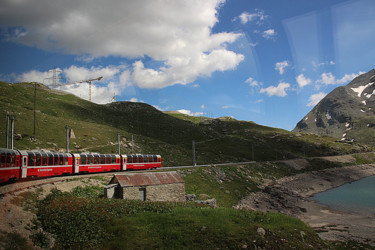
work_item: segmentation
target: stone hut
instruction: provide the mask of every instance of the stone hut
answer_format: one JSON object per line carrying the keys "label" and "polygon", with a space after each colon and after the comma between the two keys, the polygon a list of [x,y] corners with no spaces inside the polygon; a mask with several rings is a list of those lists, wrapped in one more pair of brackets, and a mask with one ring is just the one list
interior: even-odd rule
{"label": "stone hut", "polygon": [[154,201],[163,201],[182,202],[186,200],[185,195],[185,186],[184,182],[178,174],[174,171],[172,172],[161,172],[139,173],[131,173],[114,175],[108,186],[105,187],[105,196],[108,198],[116,198],[133,200]]}

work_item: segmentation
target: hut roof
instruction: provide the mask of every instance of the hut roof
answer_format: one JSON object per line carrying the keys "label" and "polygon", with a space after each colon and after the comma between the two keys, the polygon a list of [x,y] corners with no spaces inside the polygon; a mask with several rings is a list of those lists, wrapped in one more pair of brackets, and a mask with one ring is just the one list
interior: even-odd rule
{"label": "hut roof", "polygon": [[140,173],[130,173],[118,175],[115,175],[112,179],[110,183],[119,183],[121,187],[143,186],[158,185],[178,183],[185,183],[177,173],[178,172],[174,171],[172,172],[162,172]]}

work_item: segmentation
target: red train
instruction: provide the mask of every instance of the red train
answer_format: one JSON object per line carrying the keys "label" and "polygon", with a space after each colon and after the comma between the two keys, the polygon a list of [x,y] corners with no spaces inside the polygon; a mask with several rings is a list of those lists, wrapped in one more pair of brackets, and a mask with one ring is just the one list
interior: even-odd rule
{"label": "red train", "polygon": [[68,153],[58,153],[43,151],[31,151],[13,150],[0,148],[0,183],[6,182],[12,180],[40,177],[56,176],[63,175],[83,173],[89,173],[115,171],[134,170],[161,168],[161,155],[150,155],[134,154],[130,155],[87,153],[74,154]]}

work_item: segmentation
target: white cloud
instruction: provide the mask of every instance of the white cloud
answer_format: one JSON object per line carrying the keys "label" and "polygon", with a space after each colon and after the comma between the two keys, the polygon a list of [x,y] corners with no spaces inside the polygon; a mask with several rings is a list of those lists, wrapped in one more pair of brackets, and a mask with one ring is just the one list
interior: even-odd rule
{"label": "white cloud", "polygon": [[337,83],[341,84],[342,83],[346,83],[352,80],[356,77],[360,75],[366,73],[364,72],[360,72],[357,74],[354,73],[350,74],[345,74],[342,78],[337,80]]}
{"label": "white cloud", "polygon": [[138,98],[134,97],[133,97],[127,101],[131,102],[138,102]]}
{"label": "white cloud", "polygon": [[274,29],[270,29],[263,31],[262,36],[268,40],[273,39],[274,39],[277,34]]}
{"label": "white cloud", "polygon": [[191,112],[190,110],[182,109],[180,110],[176,110],[179,112],[186,115],[191,116],[202,116],[203,114],[203,112]]}
{"label": "white cloud", "polygon": [[157,105],[151,105],[158,110],[163,112],[164,111],[166,110]]}
{"label": "white cloud", "polygon": [[308,85],[313,81],[309,78],[307,78],[303,75],[305,74],[301,74],[296,77],[297,84],[298,82],[299,87],[303,88],[304,86]]}
{"label": "white cloud", "polygon": [[[221,0],[209,0],[205,1],[195,0],[188,1],[182,0],[169,1],[165,0],[158,1],[148,0],[140,1],[126,0],[120,1],[112,0],[70,1],[66,2],[55,0],[29,0],[27,1],[6,1],[0,10],[0,26],[10,28],[12,36],[8,37],[8,41],[16,42],[46,50],[58,51],[78,55],[81,60],[91,60],[96,57],[107,56],[119,56],[138,60],[133,66],[132,72],[133,84],[143,88],[160,88],[177,84],[188,84],[203,76],[209,76],[216,71],[224,71],[234,69],[244,59],[243,55],[227,50],[225,45],[235,42],[242,34],[229,32],[213,33],[212,29],[218,21],[218,10],[225,1]],[[158,68],[146,68],[142,60],[145,55],[160,62],[164,65]]]}
{"label": "white cloud", "polygon": [[[43,83],[45,79],[51,77],[48,72],[42,72],[35,70],[30,70],[32,71],[25,72],[20,75],[16,77],[16,81],[21,82],[36,82]],[[58,69],[59,71],[61,70],[59,69]],[[47,80],[46,81],[47,83]]]}
{"label": "white cloud", "polygon": [[64,75],[65,74],[67,81],[71,82],[92,79],[97,78],[101,76],[105,79],[111,79],[117,74],[120,72],[121,66],[115,67],[117,66],[111,66],[111,65],[104,68],[102,67],[90,67],[92,68],[79,67],[72,65],[72,66],[63,70]]}
{"label": "white cloud", "polygon": [[201,106],[201,109],[205,109],[205,105],[203,103]]}
{"label": "white cloud", "polygon": [[279,86],[271,86],[267,88],[262,88],[260,91],[260,93],[265,93],[269,96],[273,96],[275,95],[280,97],[284,97],[287,95],[286,90],[291,86],[289,85],[291,84],[282,82],[277,85]]}
{"label": "white cloud", "polygon": [[244,12],[238,17],[243,25],[249,22],[256,21],[256,22],[258,25],[262,24],[264,20],[269,16],[265,15],[263,10],[256,9],[255,12],[252,13]]}
{"label": "white cloud", "polygon": [[317,83],[322,83],[327,85],[336,84],[342,84],[347,83],[352,80],[356,77],[366,72],[360,72],[357,74],[354,73],[350,74],[346,74],[340,79],[336,79],[336,77],[330,72],[326,73],[322,73],[321,76],[321,77],[318,81],[317,79]]}
{"label": "white cloud", "polygon": [[[90,67],[92,68],[78,67],[73,65],[72,67],[61,69],[56,69],[56,76],[64,79],[58,79],[57,83],[63,84],[56,89],[66,91],[84,99],[89,100],[89,84],[83,80],[93,79],[102,76],[103,78],[99,81],[93,81],[91,88],[92,100],[93,102],[102,104],[110,102],[114,95],[118,95],[129,85],[130,79],[130,72],[122,65],[116,66],[110,65],[106,67]],[[33,81],[43,83],[50,86],[52,83],[51,79],[53,75],[53,71],[44,72],[33,70],[24,73],[16,77],[16,81],[23,81],[28,82]],[[76,84],[62,85],[65,83],[72,83],[77,82]]]}
{"label": "white cloud", "polygon": [[206,53],[199,52],[195,55],[191,54],[190,56],[176,58],[172,58],[169,62],[170,67],[162,67],[158,70],[149,68],[145,68],[142,61],[136,61],[133,65],[133,73],[132,75],[134,84],[142,88],[161,88],[177,84],[185,85],[195,81],[198,77],[209,76],[215,71],[224,71],[234,69],[244,58],[244,56],[224,49],[216,49]]}
{"label": "white cloud", "polygon": [[327,94],[323,92],[319,92],[321,93],[313,94],[314,95],[310,96],[309,100],[310,102],[306,105],[309,107],[314,106],[320,102],[320,100],[322,100]]}
{"label": "white cloud", "polygon": [[286,67],[287,68],[289,65],[288,61],[284,60],[286,61],[278,62],[275,64],[275,70],[279,71],[279,72],[281,76],[284,72]]}
{"label": "white cloud", "polygon": [[321,78],[321,79],[316,82],[321,83],[328,85],[332,84],[336,84],[336,79],[331,72],[327,73],[322,73]]}
{"label": "white cloud", "polygon": [[229,106],[222,106],[222,109],[229,109],[231,107]]}
{"label": "white cloud", "polygon": [[259,86],[259,85],[258,81],[257,81],[251,77],[250,77],[244,82],[249,83],[250,86],[253,87]]}

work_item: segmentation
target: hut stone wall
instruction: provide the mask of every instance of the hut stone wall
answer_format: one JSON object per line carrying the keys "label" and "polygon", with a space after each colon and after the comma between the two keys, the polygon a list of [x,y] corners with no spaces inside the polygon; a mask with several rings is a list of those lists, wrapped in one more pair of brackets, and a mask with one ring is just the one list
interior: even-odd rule
{"label": "hut stone wall", "polygon": [[146,201],[163,201],[182,202],[186,200],[185,195],[185,187],[184,183],[175,183],[171,184],[153,185],[149,186],[127,187],[123,187],[122,191],[123,199],[136,200],[142,200],[142,196],[143,192]]}

